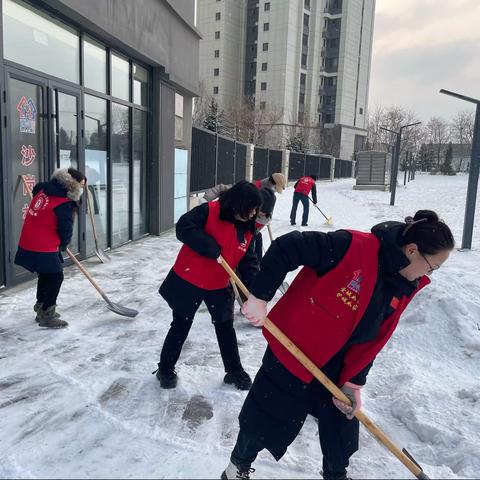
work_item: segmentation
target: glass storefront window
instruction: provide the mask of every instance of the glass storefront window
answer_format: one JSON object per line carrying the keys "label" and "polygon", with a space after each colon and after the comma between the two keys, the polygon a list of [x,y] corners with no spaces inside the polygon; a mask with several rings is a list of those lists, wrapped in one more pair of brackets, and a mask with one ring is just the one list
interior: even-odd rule
{"label": "glass storefront window", "polygon": [[134,144],[133,153],[133,237],[137,238],[147,233],[147,221],[148,217],[147,212],[147,112],[134,109],[133,140]]}
{"label": "glass storefront window", "polygon": [[187,211],[187,188],[188,166],[188,150],[175,148],[175,160],[174,183],[174,222],[176,223],[179,218]]}
{"label": "glass storefront window", "polygon": [[129,124],[129,108],[112,102],[111,127],[111,161],[112,183],[112,230],[111,234],[112,246],[119,245],[129,240],[129,221],[130,211],[129,207],[130,187],[130,147]]}
{"label": "glass storefront window", "polygon": [[84,86],[91,89],[104,93],[106,93],[107,73],[107,54],[105,48],[93,40],[85,38],[83,43],[84,61]]}
{"label": "glass storefront window", "polygon": [[133,64],[133,102],[140,105],[147,106],[148,104],[148,71],[144,68],[137,65]]}
{"label": "glass storefront window", "polygon": [[111,85],[112,87],[111,92],[112,96],[128,101],[129,101],[130,84],[129,65],[128,61],[112,53],[111,60]]}
{"label": "glass storefront window", "polygon": [[79,35],[75,30],[20,1],[3,0],[3,31],[4,55],[6,59],[75,83],[79,83]]}
{"label": "glass storefront window", "polygon": [[[99,244],[105,249],[108,245],[107,235],[108,227],[107,217],[108,219],[107,200],[108,191],[107,160],[107,101],[90,95],[85,95],[84,103],[85,133],[85,174],[87,178],[88,192],[90,198]],[[95,247],[92,229],[90,221],[87,219],[86,224],[87,234],[86,238],[87,244],[87,253],[93,253]]]}

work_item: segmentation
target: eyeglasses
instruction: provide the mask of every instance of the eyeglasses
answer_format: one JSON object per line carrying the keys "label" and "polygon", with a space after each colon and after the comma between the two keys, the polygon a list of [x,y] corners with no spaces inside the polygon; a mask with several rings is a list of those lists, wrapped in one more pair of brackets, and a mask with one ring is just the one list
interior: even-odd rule
{"label": "eyeglasses", "polygon": [[432,273],[440,268],[439,266],[432,266],[428,259],[426,257],[423,253],[419,252],[428,265],[429,266],[429,270],[427,271],[427,275],[433,274]]}

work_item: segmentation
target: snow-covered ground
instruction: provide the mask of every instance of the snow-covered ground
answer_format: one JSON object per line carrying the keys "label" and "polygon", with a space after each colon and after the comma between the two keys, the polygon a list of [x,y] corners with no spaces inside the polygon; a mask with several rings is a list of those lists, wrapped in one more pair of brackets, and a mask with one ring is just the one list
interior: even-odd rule
{"label": "snow-covered ground", "polygon": [[[246,394],[223,384],[223,370],[212,325],[205,307],[200,308],[178,365],[179,385],[175,390],[161,390],[153,374],[163,340],[171,320],[171,311],[156,291],[171,266],[180,246],[172,232],[159,238],[149,238],[112,252],[112,262],[104,265],[90,259],[86,264],[112,300],[141,311],[135,320],[111,313],[84,277],[73,267],[66,269],[66,279],[58,301],[61,313],[70,323],[68,330],[39,329],[33,316],[34,283],[1,294],[0,305],[0,478],[218,478],[227,463],[238,429],[237,415]],[[399,446],[408,448],[431,478],[478,478],[480,467],[480,270],[480,220],[475,227],[473,251],[452,253],[450,260],[432,277],[433,284],[420,293],[403,316],[395,335],[376,361],[364,390],[364,411]],[[334,227],[325,227],[323,217],[312,208],[309,229],[352,228],[368,230],[372,225],[386,219],[400,220],[421,208],[434,208],[447,221],[460,245],[464,213],[467,177],[417,175],[416,180],[397,189],[396,207],[389,206],[389,192],[353,191],[351,179],[318,184],[319,206],[334,219]],[[321,456],[314,419],[308,419],[300,435],[279,463],[263,451],[255,465],[255,478],[319,478]],[[353,456],[349,473],[355,478],[412,478],[403,465],[362,429],[360,450]],[[241,355],[248,373],[255,375],[266,345],[260,330],[250,327],[239,314],[235,315]],[[292,188],[278,198],[272,230],[277,236],[290,230],[289,217]]]}

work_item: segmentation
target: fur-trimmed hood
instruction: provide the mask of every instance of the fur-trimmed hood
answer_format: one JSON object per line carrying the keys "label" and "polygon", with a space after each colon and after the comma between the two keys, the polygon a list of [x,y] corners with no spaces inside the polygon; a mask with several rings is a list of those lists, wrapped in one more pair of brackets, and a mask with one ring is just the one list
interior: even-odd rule
{"label": "fur-trimmed hood", "polygon": [[57,182],[61,187],[65,189],[67,194],[66,196],[72,200],[78,202],[83,192],[83,186],[74,178],[68,173],[68,169],[61,168],[55,170],[52,175],[51,180]]}

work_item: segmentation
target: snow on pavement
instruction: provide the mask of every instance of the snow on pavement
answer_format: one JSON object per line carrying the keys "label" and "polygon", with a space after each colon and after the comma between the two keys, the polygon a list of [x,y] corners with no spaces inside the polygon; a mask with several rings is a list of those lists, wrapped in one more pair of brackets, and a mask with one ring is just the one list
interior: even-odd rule
{"label": "snow on pavement", "polygon": [[[112,300],[141,311],[134,320],[111,313],[84,277],[73,267],[65,269],[66,279],[58,301],[60,313],[71,323],[68,329],[51,331],[37,327],[32,310],[35,289],[34,282],[1,293],[0,300],[0,478],[217,478],[225,467],[238,430],[237,416],[246,394],[221,383],[224,374],[214,332],[205,305],[201,306],[178,364],[179,386],[173,390],[162,390],[151,372],[155,369],[163,340],[171,320],[171,311],[157,292],[181,246],[172,232],[159,237],[151,237],[111,252],[112,262],[100,265],[94,258],[84,263]],[[453,252],[449,261],[432,276],[433,283],[420,293],[405,312],[395,334],[374,364],[364,391],[364,412],[399,446],[408,448],[431,478],[477,478],[480,471],[480,302],[479,298],[480,234],[477,220],[472,252]],[[355,228],[365,230],[383,220],[400,220],[421,208],[435,208],[453,229],[457,244],[461,243],[467,176],[446,177],[417,174],[416,180],[397,189],[396,207],[389,206],[389,192],[352,190],[353,179],[318,183],[319,207],[333,218],[334,226],[327,227],[321,214],[311,207],[309,229]],[[253,478],[319,478],[321,456],[314,419],[309,417],[301,433],[278,464],[267,452],[260,453]],[[354,478],[412,478],[406,468],[362,428],[359,452],[353,456],[349,473]],[[258,369],[266,345],[260,330],[248,325],[236,311],[236,326],[242,360],[247,371],[253,376]],[[291,188],[278,198],[272,228],[275,236],[291,231],[289,216],[292,192]]]}

